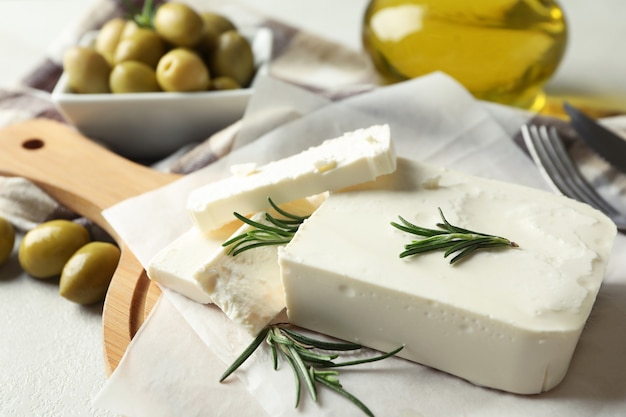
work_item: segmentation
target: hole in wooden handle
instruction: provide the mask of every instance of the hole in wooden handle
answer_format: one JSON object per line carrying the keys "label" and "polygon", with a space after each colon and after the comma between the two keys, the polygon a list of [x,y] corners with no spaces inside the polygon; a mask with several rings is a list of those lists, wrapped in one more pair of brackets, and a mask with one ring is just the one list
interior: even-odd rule
{"label": "hole in wooden handle", "polygon": [[33,149],[31,150],[43,148],[45,143],[42,139],[34,138],[26,140],[22,143],[22,147],[26,149]]}

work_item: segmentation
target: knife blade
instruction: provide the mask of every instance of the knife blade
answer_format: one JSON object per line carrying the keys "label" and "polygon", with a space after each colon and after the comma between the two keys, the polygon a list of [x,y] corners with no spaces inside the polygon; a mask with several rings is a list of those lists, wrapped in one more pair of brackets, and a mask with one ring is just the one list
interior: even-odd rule
{"label": "knife blade", "polygon": [[570,118],[570,123],[572,127],[583,141],[587,145],[601,157],[616,168],[625,173],[626,173],[626,140],[597,122],[593,119],[571,105],[564,103],[563,108]]}

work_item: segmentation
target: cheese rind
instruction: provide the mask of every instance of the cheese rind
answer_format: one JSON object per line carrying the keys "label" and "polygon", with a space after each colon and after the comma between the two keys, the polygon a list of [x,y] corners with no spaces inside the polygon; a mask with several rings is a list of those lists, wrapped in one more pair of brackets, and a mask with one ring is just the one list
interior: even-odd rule
{"label": "cheese rind", "polygon": [[[293,324],[384,351],[405,345],[399,356],[464,378],[476,384],[521,394],[532,394],[552,389],[565,376],[573,353],[600,286],[616,230],[615,225],[604,215],[588,206],[563,197],[532,189],[469,176],[399,158],[397,171],[372,183],[331,195],[301,228],[289,245],[278,253],[289,319]],[[438,206],[452,224],[478,231],[506,237],[518,243],[520,247],[475,252],[470,258],[451,266],[439,251],[402,259],[398,255],[414,237],[389,225],[400,215],[415,224],[431,228],[439,221]]]}
{"label": "cheese rind", "polygon": [[268,208],[268,197],[279,204],[373,180],[381,175],[388,174],[395,170],[396,160],[388,125],[380,125],[347,133],[341,137],[328,140],[317,146],[290,157],[279,160],[257,168],[246,175],[235,175],[193,190],[188,197],[187,208],[196,226],[204,232],[216,229],[231,219],[233,210],[248,215]]}

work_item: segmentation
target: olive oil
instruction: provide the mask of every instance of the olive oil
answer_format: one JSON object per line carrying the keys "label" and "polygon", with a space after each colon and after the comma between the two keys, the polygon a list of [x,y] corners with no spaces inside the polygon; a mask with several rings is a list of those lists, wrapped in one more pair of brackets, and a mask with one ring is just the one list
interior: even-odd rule
{"label": "olive oil", "polygon": [[525,0],[372,0],[365,11],[362,37],[364,46],[385,82],[392,83],[439,71],[447,73],[466,87],[476,98],[534,110],[539,110],[546,103],[542,88],[556,70],[565,52],[567,41],[567,27],[563,11],[555,1]]}

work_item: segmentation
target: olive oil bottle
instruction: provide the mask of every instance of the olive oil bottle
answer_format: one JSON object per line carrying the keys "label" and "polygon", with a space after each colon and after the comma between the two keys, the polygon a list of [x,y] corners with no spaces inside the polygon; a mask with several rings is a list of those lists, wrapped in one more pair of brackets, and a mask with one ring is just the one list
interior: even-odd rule
{"label": "olive oil bottle", "polygon": [[372,0],[365,11],[362,35],[364,47],[385,82],[392,83],[420,76],[435,71],[445,72],[465,86],[476,98],[538,111],[546,103],[542,88],[556,70],[565,52],[567,41],[567,27],[563,11],[553,0]]}

